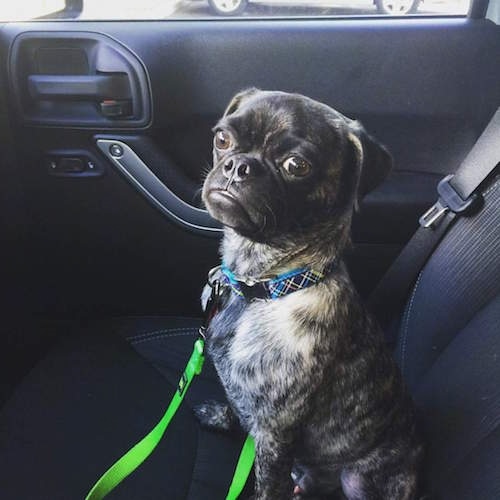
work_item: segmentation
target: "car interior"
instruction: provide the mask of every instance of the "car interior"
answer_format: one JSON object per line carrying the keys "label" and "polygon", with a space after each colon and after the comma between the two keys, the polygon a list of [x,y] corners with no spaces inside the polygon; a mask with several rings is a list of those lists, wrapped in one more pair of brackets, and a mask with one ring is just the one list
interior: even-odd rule
{"label": "car interior", "polygon": [[[219,264],[220,225],[206,213],[200,198],[201,184],[211,164],[212,128],[235,92],[251,87],[301,93],[325,103],[358,121],[390,150],[395,164],[389,179],[365,197],[354,220],[347,264],[356,289],[366,299],[418,227],[420,216],[437,200],[436,184],[458,168],[500,105],[500,0],[473,0],[467,16],[259,18],[94,21],[62,18],[0,23],[0,227],[2,235],[0,389],[0,498],[5,499],[83,499],[100,475],[154,426],[165,410],[188,358],[201,321],[200,295],[210,269]],[[397,338],[392,348],[417,407],[427,443],[422,497],[451,500],[492,500],[500,498],[500,184],[496,171],[481,184],[481,208],[456,218],[404,297],[393,297],[403,304],[390,325]],[[245,435],[213,433],[199,426],[191,408],[202,401],[225,398],[213,368],[207,363],[153,454],[112,492],[108,498],[217,500],[225,497]],[[251,480],[242,498],[251,494]]]}

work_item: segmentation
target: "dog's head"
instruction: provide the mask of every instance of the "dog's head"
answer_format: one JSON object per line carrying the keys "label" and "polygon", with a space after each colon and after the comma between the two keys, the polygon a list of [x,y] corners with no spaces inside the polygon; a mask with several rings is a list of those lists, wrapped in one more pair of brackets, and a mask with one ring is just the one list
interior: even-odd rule
{"label": "dog's head", "polygon": [[335,215],[350,214],[361,198],[384,179],[393,165],[388,151],[367,134],[359,123],[349,119],[326,105],[300,95],[250,89],[236,95],[227,108],[224,115],[214,129],[213,168],[206,179],[203,188],[203,200],[209,212],[213,217],[242,235],[260,241],[266,241],[276,237],[286,236],[332,219]]}

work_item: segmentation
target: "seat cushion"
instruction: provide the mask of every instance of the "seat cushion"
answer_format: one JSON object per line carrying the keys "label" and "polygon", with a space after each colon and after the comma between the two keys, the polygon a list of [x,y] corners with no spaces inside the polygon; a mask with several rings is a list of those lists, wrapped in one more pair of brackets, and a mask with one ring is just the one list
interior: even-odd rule
{"label": "seat cushion", "polygon": [[[84,326],[65,336],[22,382],[0,413],[0,481],[3,499],[55,499],[84,498],[93,484],[107,468],[154,427],[165,411],[189,356],[197,333],[198,320],[153,318],[145,319],[133,318]],[[200,428],[192,413],[192,405],[207,399],[224,397],[212,367],[207,363],[201,376],[195,380],[186,398],[156,450],[140,467],[110,494],[109,498],[137,499],[186,498],[198,500],[224,498],[244,439],[243,435],[224,435],[206,431]]]}
{"label": "seat cushion", "polygon": [[500,295],[474,316],[470,323],[457,334],[422,379],[414,396],[425,424],[428,451],[426,463],[427,483],[434,494],[433,498],[461,500],[472,499],[491,500],[500,498],[500,337],[499,333],[500,317]]}

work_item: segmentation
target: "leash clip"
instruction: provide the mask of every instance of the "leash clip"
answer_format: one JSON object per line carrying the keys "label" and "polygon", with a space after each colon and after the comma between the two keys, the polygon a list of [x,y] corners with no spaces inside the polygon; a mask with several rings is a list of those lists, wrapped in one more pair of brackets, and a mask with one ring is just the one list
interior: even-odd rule
{"label": "leash clip", "polygon": [[224,290],[225,286],[220,280],[213,277],[220,271],[221,265],[213,268],[209,271],[207,283],[211,288],[211,292],[206,304],[203,322],[199,329],[199,335],[205,342],[206,338],[206,331],[211,321],[218,311],[220,303],[220,299]]}
{"label": "leash clip", "polygon": [[215,280],[214,278],[217,273],[221,271],[222,265],[217,265],[219,266],[214,267],[208,272],[207,283],[213,290],[215,282],[220,282],[219,280]]}

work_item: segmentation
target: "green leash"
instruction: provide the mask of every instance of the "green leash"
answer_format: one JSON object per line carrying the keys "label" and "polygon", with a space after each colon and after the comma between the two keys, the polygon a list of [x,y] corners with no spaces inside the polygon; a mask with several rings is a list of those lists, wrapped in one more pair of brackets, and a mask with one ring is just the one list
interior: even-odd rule
{"label": "green leash", "polygon": [[[107,470],[99,479],[84,500],[101,500],[129,475],[142,464],[153,451],[160,441],[171,420],[179,407],[194,377],[200,374],[204,363],[204,341],[200,338],[195,342],[193,352],[182,375],[177,389],[164,415],[155,427],[141,440]],[[248,435],[241,452],[226,500],[236,500],[243,489],[253,464],[255,452],[253,439]]]}

